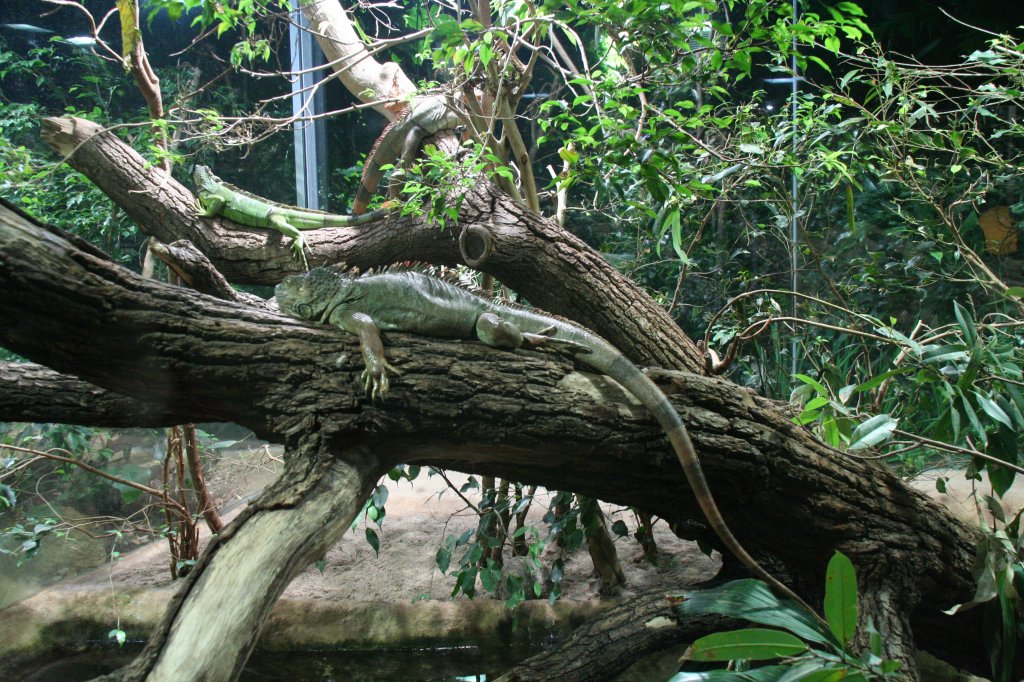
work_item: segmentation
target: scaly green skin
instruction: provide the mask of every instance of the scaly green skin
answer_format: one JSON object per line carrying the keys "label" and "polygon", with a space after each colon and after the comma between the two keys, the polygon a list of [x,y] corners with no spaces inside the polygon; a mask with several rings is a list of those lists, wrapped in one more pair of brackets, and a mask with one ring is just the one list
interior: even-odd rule
{"label": "scaly green skin", "polygon": [[525,346],[557,345],[574,352],[576,359],[613,378],[637,398],[651,412],[667,434],[702,511],[720,540],[752,573],[798,603],[807,605],[793,592],[762,568],[743,548],[727,526],[711,494],[685,425],[667,397],[642,371],[602,338],[560,319],[491,302],[444,281],[413,271],[354,277],[333,269],[317,268],[307,273],[287,277],[275,288],[279,309],[294,317],[333,325],[358,336],[365,365],[363,380],[372,398],[386,395],[389,384],[386,370],[393,370],[384,357],[379,331],[398,331],[445,338],[477,338],[490,346],[513,349]]}
{"label": "scaly green skin", "polygon": [[459,126],[462,120],[443,95],[430,95],[417,98],[403,110],[402,115],[388,126],[378,138],[366,160],[353,203],[353,212],[358,215],[363,213],[371,200],[383,176],[382,166],[393,164],[400,158],[404,166],[411,161],[422,140],[441,131]]}
{"label": "scaly green skin", "polygon": [[221,215],[237,223],[253,227],[275,229],[293,239],[292,248],[297,258],[301,260],[304,268],[308,269],[304,248],[305,244],[301,230],[354,226],[374,221],[384,216],[387,211],[376,211],[363,215],[355,216],[331,214],[324,212],[279,204],[252,194],[219,179],[206,166],[196,165],[193,175],[200,206],[200,216],[207,217]]}

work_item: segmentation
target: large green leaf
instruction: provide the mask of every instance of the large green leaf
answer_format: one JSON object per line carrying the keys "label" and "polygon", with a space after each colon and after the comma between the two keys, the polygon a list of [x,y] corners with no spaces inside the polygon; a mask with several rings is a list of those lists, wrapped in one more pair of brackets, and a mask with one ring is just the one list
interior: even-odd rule
{"label": "large green leaf", "polygon": [[794,378],[813,388],[819,395],[828,396],[830,395],[828,389],[818,381],[806,375],[797,373],[792,376]]}
{"label": "large green leaf", "polygon": [[962,306],[958,302],[954,301],[954,311],[956,318],[964,336],[967,345],[974,346],[978,338],[977,332],[972,317],[969,312]]}
{"label": "large green leaf", "polygon": [[852,673],[847,667],[822,667],[822,663],[811,663],[813,664],[791,666],[789,672],[781,677],[777,682],[848,682],[853,680]]}
{"label": "large green leaf", "polygon": [[852,562],[840,552],[836,551],[827,567],[824,607],[825,616],[833,634],[844,649],[855,633],[857,622],[857,588],[855,572]]}
{"label": "large green leaf", "polygon": [[808,648],[807,644],[792,634],[783,631],[763,628],[748,628],[727,632],[715,633],[698,639],[690,646],[685,655],[687,658],[697,661],[765,660],[798,655],[805,652]]}
{"label": "large green leaf", "polygon": [[930,364],[942,364],[950,362],[960,362],[968,359],[969,355],[967,351],[963,345],[957,344],[955,345],[945,345],[941,346],[935,345],[926,346],[921,356],[923,362]]}
{"label": "large green leaf", "polygon": [[126,57],[133,52],[141,37],[138,28],[136,28],[137,22],[135,1],[131,0],[115,0],[115,4],[119,13],[120,19],[122,38],[122,56]]}
{"label": "large green leaf", "polygon": [[852,451],[872,447],[884,442],[890,438],[896,428],[898,421],[887,414],[879,414],[858,425],[851,435],[851,441],[848,449]]}
{"label": "large green leaf", "polygon": [[974,394],[979,404],[985,413],[994,420],[1012,429],[1013,424],[1009,416],[998,404],[987,395],[981,391],[975,390]]}
{"label": "large green leaf", "polygon": [[834,640],[815,619],[800,606],[789,600],[782,600],[775,596],[763,582],[755,579],[745,579],[730,582],[712,589],[688,591],[678,595],[679,601],[673,608],[680,617],[711,613],[742,619],[759,624],[782,628],[810,642],[834,645]]}

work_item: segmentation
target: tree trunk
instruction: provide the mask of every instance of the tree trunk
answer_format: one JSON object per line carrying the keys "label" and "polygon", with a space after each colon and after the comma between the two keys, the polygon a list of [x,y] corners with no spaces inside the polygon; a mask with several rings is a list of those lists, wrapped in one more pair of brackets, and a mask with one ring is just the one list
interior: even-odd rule
{"label": "tree trunk", "polygon": [[237,680],[256,642],[272,605],[295,576],[320,557],[334,544],[357,516],[382,470],[365,451],[345,453],[343,459],[319,443],[315,434],[287,452],[285,473],[213,540],[168,607],[164,621],[150,639],[141,655],[129,666],[107,677],[112,680]]}
{"label": "tree trunk", "polygon": [[[60,403],[66,421],[90,423],[116,420],[109,412],[119,393],[135,401],[131,414],[156,422],[231,420],[289,447],[289,476],[248,516],[230,527],[195,569],[139,671],[164,659],[226,657],[232,662],[207,679],[228,679],[250,648],[268,607],[292,573],[316,558],[353,517],[377,475],[398,462],[438,466],[525,481],[641,508],[710,541],[663,433],[613,381],[574,371],[571,363],[553,354],[499,351],[473,342],[441,341],[403,334],[388,334],[390,361],[402,371],[386,403],[366,400],[357,379],[362,367],[350,360],[337,367],[339,351],[358,359],[356,342],[333,329],[311,326],[263,310],[143,279],[6,209],[0,209],[0,315],[0,344],[77,379],[36,369],[17,372],[0,365],[0,419],[19,420],[38,414],[68,386],[96,397],[80,405]],[[725,381],[686,373],[655,371],[651,376],[661,383],[688,424],[719,506],[741,542],[757,555],[776,557],[800,593],[817,602],[827,561],[838,548],[858,566],[865,616],[885,625],[888,652],[899,657],[915,644],[941,653],[957,666],[980,671],[986,663],[975,615],[947,617],[938,610],[972,596],[971,564],[978,533],[952,518],[879,465],[828,448],[750,392]],[[198,642],[192,624],[209,617],[218,593],[246,592],[229,622],[215,621],[232,633],[227,639],[209,628]],[[175,658],[156,657],[155,648],[178,637]],[[226,566],[245,561],[251,552],[261,569],[246,565],[243,575]],[[32,375],[35,381],[23,387],[16,378]]]}
{"label": "tree trunk", "polygon": [[608,531],[604,514],[597,500],[578,494],[577,499],[580,506],[580,520],[583,526],[589,554],[600,579],[601,584],[600,591],[601,595],[614,595],[625,582],[625,577],[620,563],[615,545]]}

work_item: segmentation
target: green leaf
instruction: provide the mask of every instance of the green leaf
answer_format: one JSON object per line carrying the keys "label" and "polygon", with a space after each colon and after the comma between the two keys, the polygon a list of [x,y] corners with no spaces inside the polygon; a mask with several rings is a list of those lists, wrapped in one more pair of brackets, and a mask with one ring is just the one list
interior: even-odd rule
{"label": "green leaf", "polygon": [[126,632],[118,628],[117,629],[113,629],[108,632],[108,638],[116,641],[119,646],[124,646],[126,639]]}
{"label": "green leaf", "polygon": [[970,313],[962,306],[958,302],[954,301],[954,310],[956,318],[964,336],[966,342],[968,346],[974,346],[978,338],[977,331]]}
{"label": "green leaf", "polygon": [[776,597],[764,583],[755,579],[745,579],[730,582],[714,588],[681,593],[673,609],[681,617],[712,613],[743,619],[759,624],[782,628],[808,641],[823,644],[835,644],[831,634],[800,606],[789,600],[783,600]]}
{"label": "green leaf", "polygon": [[857,426],[851,435],[851,440],[848,449],[852,451],[863,449],[875,446],[890,439],[898,424],[898,420],[894,419],[889,414],[880,414],[869,419]]}
{"label": "green leaf", "polygon": [[816,380],[806,375],[797,373],[793,375],[794,378],[812,387],[819,395],[828,396],[829,392],[826,387]]}
{"label": "green leaf", "polygon": [[911,369],[899,369],[888,371],[876,376],[869,380],[857,386],[855,390],[858,393],[868,391],[878,386],[888,379],[897,375],[910,373]]}
{"label": "green leaf", "polygon": [[830,401],[826,395],[818,395],[810,400],[804,407],[804,411],[815,411],[830,403]]}
{"label": "green leaf", "polygon": [[979,391],[975,391],[974,395],[982,409],[989,417],[1011,429],[1014,427],[1010,418],[1002,408],[993,400]]}
{"label": "green leaf", "polygon": [[956,362],[968,359],[968,354],[963,345],[946,345],[944,346],[926,346],[921,356],[922,361],[929,364],[940,364],[948,362]]}
{"label": "green leaf", "polygon": [[365,534],[366,540],[370,546],[374,549],[376,557],[379,557],[379,550],[380,544],[379,539],[375,531],[370,528],[365,528]]}
{"label": "green leaf", "polygon": [[807,651],[807,645],[797,637],[784,631],[761,628],[748,628],[728,632],[716,633],[700,638],[691,645],[684,656],[696,661],[764,660],[797,655]]}
{"label": "green leaf", "polygon": [[849,677],[850,671],[845,667],[836,668],[832,667],[822,667],[820,663],[804,666],[795,666],[791,669],[795,673],[793,676],[785,675],[777,680],[777,682],[848,682],[854,678]]}
{"label": "green leaf", "polygon": [[836,551],[827,567],[824,607],[825,616],[833,634],[844,649],[854,635],[857,624],[857,588],[855,572],[852,562],[840,552]]}
{"label": "green leaf", "polygon": [[966,394],[961,391],[959,387],[954,387],[960,399],[958,402],[976,434],[983,445],[987,446],[988,442],[988,435],[978,416]]}
{"label": "green leaf", "polygon": [[479,575],[482,586],[489,592],[494,593],[496,589],[502,573],[489,568],[485,568],[480,571]]}
{"label": "green leaf", "polygon": [[389,495],[389,489],[384,485],[380,485],[376,487],[371,496],[372,501],[374,506],[382,509],[385,505]]}
{"label": "green leaf", "polygon": [[437,550],[435,557],[435,563],[442,574],[446,574],[450,565],[451,556],[451,552],[447,547],[442,547]]}

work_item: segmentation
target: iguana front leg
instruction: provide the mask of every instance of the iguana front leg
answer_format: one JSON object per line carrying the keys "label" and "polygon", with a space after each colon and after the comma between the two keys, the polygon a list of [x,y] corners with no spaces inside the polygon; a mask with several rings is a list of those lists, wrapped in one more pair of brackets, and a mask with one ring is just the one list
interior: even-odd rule
{"label": "iguana front leg", "polygon": [[198,198],[199,204],[199,215],[202,217],[212,217],[219,214],[227,203],[222,197],[215,195],[206,195],[200,194]]}
{"label": "iguana front leg", "polygon": [[292,238],[292,243],[291,248],[294,254],[302,263],[304,270],[309,270],[308,263],[304,252],[305,242],[301,231],[290,224],[285,216],[278,214],[272,214],[269,218],[269,224],[284,235]]}
{"label": "iguana front leg", "polygon": [[348,315],[337,324],[344,330],[355,335],[359,338],[361,352],[364,362],[364,370],[361,376],[366,392],[370,394],[371,399],[384,398],[389,389],[388,371],[400,374],[398,370],[389,364],[385,358],[383,345],[378,328],[370,316],[359,312],[355,312]]}

